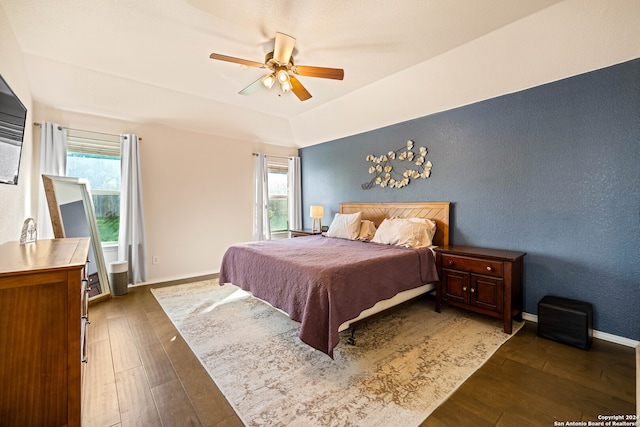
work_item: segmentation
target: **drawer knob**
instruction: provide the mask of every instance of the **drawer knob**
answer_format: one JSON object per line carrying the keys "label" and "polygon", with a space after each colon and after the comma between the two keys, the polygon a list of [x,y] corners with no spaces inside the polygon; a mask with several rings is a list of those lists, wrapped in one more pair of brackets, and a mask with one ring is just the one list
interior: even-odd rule
{"label": "drawer knob", "polygon": [[466,286],[462,288],[464,292],[465,291],[466,292],[467,291],[467,287]]}
{"label": "drawer knob", "polygon": [[453,265],[454,264],[453,260],[449,260],[448,263],[449,265]]}
{"label": "drawer knob", "polygon": [[488,266],[486,267],[487,271],[492,271],[492,267]]}
{"label": "drawer knob", "polygon": [[474,290],[476,289],[472,288],[469,290],[473,293],[476,291]]}

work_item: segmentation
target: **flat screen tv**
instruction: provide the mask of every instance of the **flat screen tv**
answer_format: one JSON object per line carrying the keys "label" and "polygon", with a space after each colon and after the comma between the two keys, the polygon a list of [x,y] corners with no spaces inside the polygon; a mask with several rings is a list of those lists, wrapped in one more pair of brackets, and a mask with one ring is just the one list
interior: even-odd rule
{"label": "flat screen tv", "polygon": [[27,110],[2,77],[0,75],[0,183],[17,185],[18,181],[19,168],[24,135]]}

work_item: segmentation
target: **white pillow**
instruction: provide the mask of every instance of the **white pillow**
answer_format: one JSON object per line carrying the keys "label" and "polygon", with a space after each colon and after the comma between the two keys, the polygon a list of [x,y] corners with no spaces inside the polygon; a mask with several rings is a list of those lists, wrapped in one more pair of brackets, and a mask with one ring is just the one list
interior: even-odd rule
{"label": "white pillow", "polygon": [[436,223],[428,219],[418,218],[396,218],[392,219],[385,219],[378,228],[372,241],[378,243],[395,245],[416,248],[431,246],[436,227]]}
{"label": "white pillow", "polygon": [[432,241],[434,236],[435,236],[436,230],[437,225],[435,221],[429,219],[423,218],[417,218],[411,217],[413,218],[406,218],[405,220],[413,222],[418,222],[422,223],[426,225],[427,229],[428,244],[425,246],[429,246],[432,245]]}
{"label": "white pillow", "polygon": [[358,212],[351,214],[344,214],[336,213],[334,219],[330,225],[326,235],[328,237],[335,237],[349,239],[353,240],[357,238],[360,230],[362,212]]}
{"label": "white pillow", "polygon": [[376,230],[375,224],[372,221],[368,220],[362,220],[361,222],[360,231],[358,236],[358,240],[370,240],[374,237]]}

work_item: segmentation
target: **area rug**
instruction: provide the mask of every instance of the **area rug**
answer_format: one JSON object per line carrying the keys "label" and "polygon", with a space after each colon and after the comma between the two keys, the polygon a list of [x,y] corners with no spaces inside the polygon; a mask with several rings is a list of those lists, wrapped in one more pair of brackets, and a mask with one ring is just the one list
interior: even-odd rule
{"label": "area rug", "polygon": [[[355,346],[347,345],[348,331],[342,333],[340,342],[334,351],[334,360],[303,343],[298,337],[299,325],[281,312],[232,285],[219,286],[216,280],[152,289],[153,294],[246,426],[417,426],[513,335],[504,334],[499,320],[447,307],[440,313],[434,312],[434,298],[419,298],[365,322],[357,329]],[[516,322],[514,328],[514,334],[523,324]]]}

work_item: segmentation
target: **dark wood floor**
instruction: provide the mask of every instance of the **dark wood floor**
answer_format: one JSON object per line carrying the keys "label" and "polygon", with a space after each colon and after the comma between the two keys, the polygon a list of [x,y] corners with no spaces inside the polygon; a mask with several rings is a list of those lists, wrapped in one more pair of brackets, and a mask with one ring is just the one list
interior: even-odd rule
{"label": "dark wood floor", "polygon": [[[89,361],[85,369],[83,399],[83,426],[242,426],[241,422],[149,291],[149,286],[132,288],[127,295],[94,304],[90,306]],[[553,426],[555,421],[597,420],[599,414],[635,414],[636,358],[634,349],[595,339],[590,351],[585,351],[536,337],[536,324],[527,324],[425,421],[422,426]]]}

